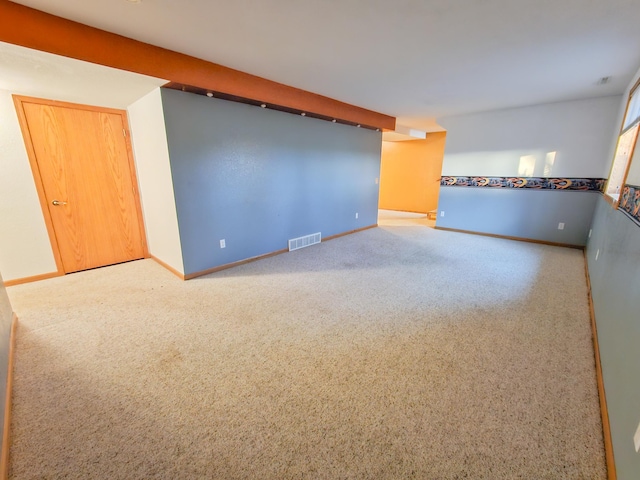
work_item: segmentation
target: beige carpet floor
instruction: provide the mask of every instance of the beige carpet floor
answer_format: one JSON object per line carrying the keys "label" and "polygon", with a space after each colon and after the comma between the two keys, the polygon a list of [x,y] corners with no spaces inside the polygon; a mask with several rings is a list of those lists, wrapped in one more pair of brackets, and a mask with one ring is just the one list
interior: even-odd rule
{"label": "beige carpet floor", "polygon": [[417,226],[422,225],[424,226],[435,227],[436,221],[428,219],[426,214],[420,213],[398,211],[381,209],[378,212],[378,224],[381,226]]}
{"label": "beige carpet floor", "polygon": [[593,479],[606,478],[583,258],[580,251],[435,230],[421,226],[387,226],[366,231],[182,283],[150,259],[80,273],[7,289],[20,320],[17,339],[12,422],[11,477],[15,479],[200,479],[366,478],[371,479]]}

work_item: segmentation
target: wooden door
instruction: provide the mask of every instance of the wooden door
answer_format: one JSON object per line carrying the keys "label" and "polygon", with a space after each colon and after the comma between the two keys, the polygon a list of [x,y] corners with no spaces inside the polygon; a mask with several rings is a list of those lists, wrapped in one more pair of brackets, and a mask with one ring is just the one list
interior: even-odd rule
{"label": "wooden door", "polygon": [[59,270],[68,273],[142,258],[147,254],[136,180],[128,137],[126,115],[123,111],[14,96],[46,219]]}

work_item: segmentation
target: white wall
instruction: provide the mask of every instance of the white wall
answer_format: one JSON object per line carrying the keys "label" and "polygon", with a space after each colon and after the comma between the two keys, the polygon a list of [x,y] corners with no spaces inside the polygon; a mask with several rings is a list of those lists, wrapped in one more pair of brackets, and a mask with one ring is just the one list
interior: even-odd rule
{"label": "white wall", "polygon": [[56,266],[25,147],[11,95],[8,91],[0,90],[0,223],[4,226],[0,230],[0,270],[5,281],[58,271]]}
{"label": "white wall", "polygon": [[444,118],[438,120],[447,130],[447,142],[443,166],[443,176],[517,176],[606,178],[608,174],[611,148],[611,138],[614,134],[621,96],[611,96],[582,100],[539,105]]}
{"label": "white wall", "polygon": [[150,254],[182,273],[184,271],[172,177],[170,166],[160,89],[158,88],[132,104],[128,108],[129,122],[131,127],[133,146],[148,246]]}

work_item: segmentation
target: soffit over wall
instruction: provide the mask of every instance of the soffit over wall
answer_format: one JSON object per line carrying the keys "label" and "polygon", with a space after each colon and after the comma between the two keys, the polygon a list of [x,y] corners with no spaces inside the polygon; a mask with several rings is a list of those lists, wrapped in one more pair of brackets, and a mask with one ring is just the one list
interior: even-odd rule
{"label": "soffit over wall", "polygon": [[153,90],[168,82],[165,80],[86,62],[6,43],[0,41],[0,89],[19,94],[76,103],[123,109]]}

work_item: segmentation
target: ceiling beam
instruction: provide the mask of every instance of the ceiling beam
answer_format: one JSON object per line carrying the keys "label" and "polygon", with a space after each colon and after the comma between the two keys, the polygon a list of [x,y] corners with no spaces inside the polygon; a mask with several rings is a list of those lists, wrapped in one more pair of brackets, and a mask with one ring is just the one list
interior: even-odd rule
{"label": "ceiling beam", "polygon": [[0,0],[0,41],[89,62],[147,75],[215,92],[317,114],[322,116],[387,130],[395,130],[395,118],[302,90],[190,56],[105,31],[5,0]]}

